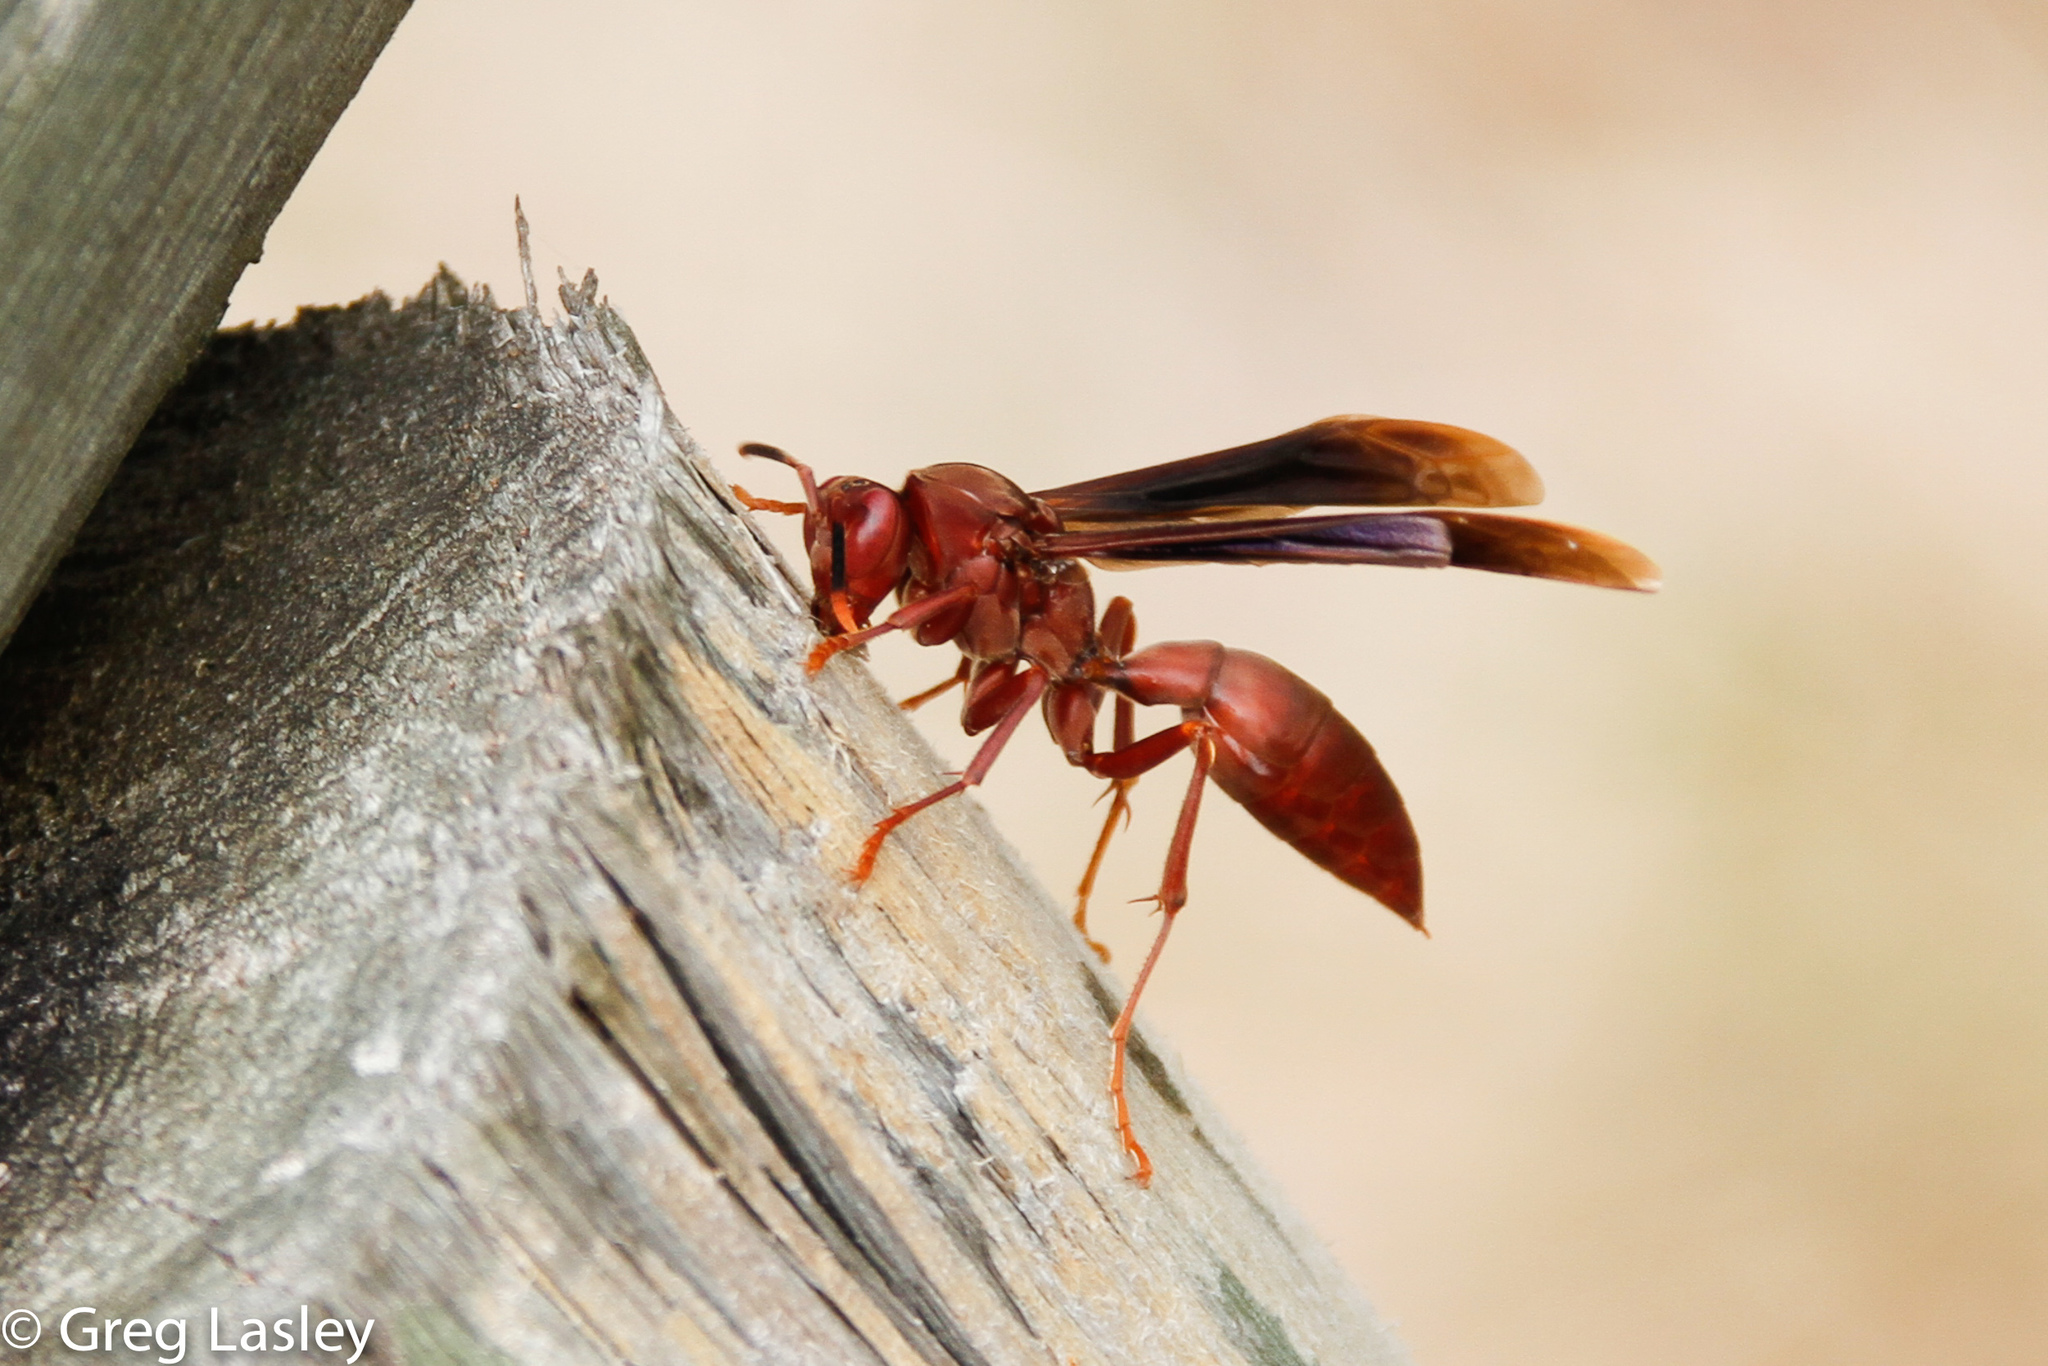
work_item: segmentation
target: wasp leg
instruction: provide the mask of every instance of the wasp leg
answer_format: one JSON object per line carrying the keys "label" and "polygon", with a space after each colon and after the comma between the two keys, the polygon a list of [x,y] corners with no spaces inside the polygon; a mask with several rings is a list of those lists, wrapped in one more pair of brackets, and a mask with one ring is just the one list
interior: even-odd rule
{"label": "wasp leg", "polygon": [[972,672],[972,661],[964,656],[955,674],[939,684],[899,701],[897,704],[900,710],[913,711],[966,681]]}
{"label": "wasp leg", "polygon": [[982,781],[1021,722],[1044,691],[1048,677],[1043,670],[1034,668],[1016,676],[1017,698],[984,743],[959,780],[896,810],[876,824],[864,846],[855,867],[848,874],[849,880],[857,886],[865,882],[871,874],[886,836],[919,811],[963,792]]}
{"label": "wasp leg", "polygon": [[[1111,957],[1109,948],[1088,934],[1087,913],[1095,882],[1120,815],[1127,829],[1132,811],[1128,793],[1135,786],[1136,776],[1113,780],[1109,793],[1113,801],[1077,892],[1073,924],[1101,961],[1108,964]],[[1098,641],[1110,658],[1121,659],[1134,646],[1136,630],[1133,606],[1127,598],[1117,597],[1105,608],[1098,631]],[[1130,699],[1119,694],[1115,699],[1113,745],[1115,751],[1127,750],[1133,745],[1135,708]]]}
{"label": "wasp leg", "polygon": [[1186,902],[1186,877],[1193,832],[1204,786],[1214,755],[1214,741],[1207,727],[1202,727],[1194,742],[1195,765],[1172,840],[1157,900],[1164,919],[1111,1034],[1113,1048],[1109,1088],[1113,1103],[1118,1134],[1124,1148],[1135,1164],[1132,1177],[1141,1187],[1149,1185],[1154,1169],[1145,1149],[1137,1141],[1131,1120],[1125,1085],[1127,1045],[1140,997],[1158,961],[1177,916]]}
{"label": "wasp leg", "polygon": [[1089,936],[1087,924],[1087,912],[1097,876],[1120,817],[1128,826],[1131,809],[1128,793],[1137,783],[1135,778],[1113,780],[1107,794],[1112,797],[1111,806],[1076,894],[1077,902],[1073,922],[1077,930],[1102,962],[1108,963],[1111,958],[1109,947]]}
{"label": "wasp leg", "polygon": [[828,637],[813,648],[806,662],[806,673],[818,673],[836,654],[863,644],[885,633],[914,627],[923,621],[975,596],[977,592],[970,586],[964,585],[923,599],[900,609],[882,622],[866,628]]}

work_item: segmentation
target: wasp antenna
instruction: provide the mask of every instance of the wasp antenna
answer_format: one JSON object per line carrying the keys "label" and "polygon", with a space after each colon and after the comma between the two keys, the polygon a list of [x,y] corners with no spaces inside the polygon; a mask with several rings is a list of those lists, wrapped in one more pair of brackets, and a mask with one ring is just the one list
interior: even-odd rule
{"label": "wasp antenna", "polygon": [[793,469],[798,475],[805,497],[806,509],[813,514],[819,513],[820,501],[816,482],[813,472],[809,466],[797,460],[778,447],[766,443],[750,442],[739,445],[738,452],[743,456],[770,459]]}

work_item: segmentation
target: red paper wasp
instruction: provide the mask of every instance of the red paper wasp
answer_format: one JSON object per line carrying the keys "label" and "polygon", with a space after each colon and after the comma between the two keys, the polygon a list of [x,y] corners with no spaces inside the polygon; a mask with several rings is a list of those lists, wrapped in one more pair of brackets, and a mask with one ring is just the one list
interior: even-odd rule
{"label": "red paper wasp", "polygon": [[[1465,509],[1531,505],[1542,498],[1540,478],[1517,451],[1477,433],[1441,424],[1359,416],[1333,418],[1260,442],[1032,494],[982,466],[952,462],[912,471],[900,492],[855,476],[817,482],[810,468],[770,445],[748,444],[740,452],[790,465],[803,484],[801,505],[738,495],[751,509],[800,514],[815,588],[813,615],[827,638],[809,657],[810,670],[886,632],[909,630],[921,645],[956,644],[964,656],[951,679],[903,703],[911,708],[961,684],[966,733],[992,732],[958,780],[894,811],[876,825],[849,877],[866,881],[888,833],[921,810],[977,784],[1035,704],[1071,763],[1111,782],[1112,806],[1079,889],[1075,923],[1085,937],[1087,901],[1112,832],[1139,776],[1186,749],[1195,762],[1156,898],[1165,918],[1114,1028],[1110,1086],[1119,1136],[1143,1185],[1153,1168],[1133,1133],[1124,1086],[1126,1044],[1138,1001],[1185,899],[1189,849],[1205,781],[1210,779],[1301,854],[1422,929],[1421,874],[1417,841],[1401,798],[1367,742],[1318,689],[1264,656],[1202,640],[1135,648],[1135,622],[1129,601],[1116,597],[1098,618],[1084,561],[1118,567],[1194,562],[1456,566],[1648,592],[1658,587],[1658,569],[1638,551],[1609,537],[1544,521]],[[1176,705],[1184,720],[1144,739],[1134,738],[1133,705]],[[1104,693],[1115,695],[1114,745],[1103,753],[1093,743]],[[1419,509],[1302,517],[1286,515],[1317,506]],[[872,612],[893,592],[901,607],[871,626]]]}

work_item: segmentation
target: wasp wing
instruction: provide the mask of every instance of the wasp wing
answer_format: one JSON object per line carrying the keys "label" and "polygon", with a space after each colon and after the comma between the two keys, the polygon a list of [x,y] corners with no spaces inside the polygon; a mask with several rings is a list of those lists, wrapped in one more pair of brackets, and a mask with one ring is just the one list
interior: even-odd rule
{"label": "wasp wing", "polygon": [[1512,515],[1430,510],[1420,512],[1366,513],[1243,521],[1149,522],[1048,534],[1037,539],[1037,547],[1047,555],[1086,559],[1104,568],[1131,568],[1173,563],[1289,563],[1370,564],[1415,567],[1455,566],[1638,591],[1654,591],[1660,584],[1659,570],[1645,555],[1617,539],[1575,527]]}
{"label": "wasp wing", "polygon": [[1325,563],[1439,567],[1451,564],[1454,547],[1450,533],[1440,520],[1419,514],[1380,513],[1245,521],[1196,521],[1135,523],[1114,528],[1084,529],[1041,536],[1036,543],[1044,553],[1067,558],[1084,558],[1106,569],[1176,563]]}
{"label": "wasp wing", "polygon": [[1243,516],[1320,506],[1410,506],[1497,507],[1536,504],[1544,494],[1539,476],[1518,452],[1491,437],[1450,425],[1370,416],[1332,417],[1263,441],[1043,491],[1034,495],[1055,509],[1067,523]]}
{"label": "wasp wing", "polygon": [[1452,542],[1451,562],[1454,566],[1651,593],[1661,587],[1661,570],[1645,554],[1617,538],[1580,528],[1520,516],[1446,511],[1427,514],[1445,525]]}

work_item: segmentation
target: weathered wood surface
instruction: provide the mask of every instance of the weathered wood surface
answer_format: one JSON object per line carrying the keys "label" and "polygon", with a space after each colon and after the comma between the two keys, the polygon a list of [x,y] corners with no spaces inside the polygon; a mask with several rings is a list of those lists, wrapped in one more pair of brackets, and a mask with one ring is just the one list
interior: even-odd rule
{"label": "weathered wood surface", "polygon": [[56,1314],[90,1304],[104,1317],[184,1318],[205,1361],[207,1318],[374,1317],[373,1361],[1395,1364],[1407,1358],[1316,1244],[1300,1232],[1172,1066],[1141,1050],[1133,1104],[1161,1174],[1148,1192],[1128,1181],[1105,1098],[1106,1025],[1119,991],[970,802],[948,803],[902,830],[860,894],[841,875],[875,817],[940,781],[931,755],[853,659],[807,679],[803,602],[675,421],[624,323],[586,285],[562,290],[566,319],[500,309],[444,274],[416,301],[304,313],[292,328],[221,334],[158,414],[0,664],[0,878],[7,950],[0,986],[0,1305]]}
{"label": "weathered wood surface", "polygon": [[148,416],[213,329],[244,266],[260,256],[264,234],[405,11],[411,0],[191,0],[169,5],[0,0],[0,425],[0,644],[9,633]]}

